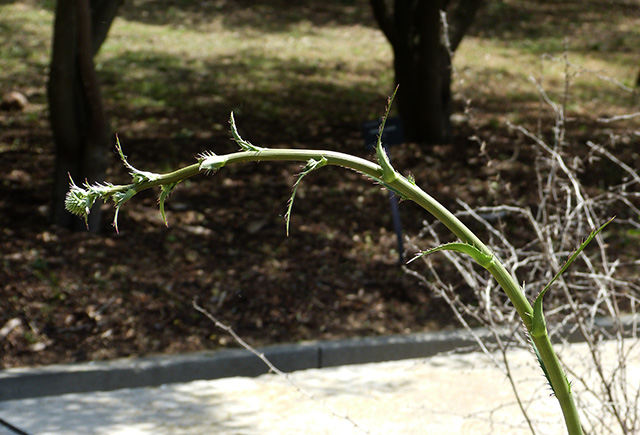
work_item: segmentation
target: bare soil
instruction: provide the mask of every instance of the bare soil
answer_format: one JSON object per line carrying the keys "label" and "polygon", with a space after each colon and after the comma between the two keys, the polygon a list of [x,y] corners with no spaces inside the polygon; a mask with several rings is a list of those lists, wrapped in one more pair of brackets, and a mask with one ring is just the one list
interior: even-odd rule
{"label": "bare soil", "polygon": [[[1,255],[0,344],[3,367],[34,365],[210,349],[233,345],[230,338],[192,308],[194,297],[254,345],[364,335],[404,333],[452,327],[454,323],[448,309],[399,268],[386,191],[357,174],[331,167],[309,175],[302,184],[295,204],[290,237],[286,238],[283,216],[298,164],[261,163],[225,168],[213,177],[196,177],[178,188],[166,205],[170,228],[163,226],[153,193],[144,194],[126,204],[121,213],[119,235],[109,226],[114,212],[107,204],[102,233],[71,232],[48,224],[53,150],[46,119],[34,119],[28,112],[2,112],[0,171],[5,174],[0,185],[0,249]],[[492,204],[500,197],[535,206],[536,195],[532,190],[532,152],[527,140],[511,132],[487,128],[474,131],[462,127],[454,144],[426,148],[408,144],[391,149],[394,163],[445,204],[456,209],[455,197],[474,205]],[[173,149],[174,160],[189,163],[198,150],[210,149],[212,144],[185,140],[176,147],[176,139],[162,140],[160,136],[155,140],[134,139],[125,144],[132,162],[142,168],[158,166],[164,149]],[[367,157],[357,130],[338,123],[326,126],[329,137],[345,137],[346,150]],[[410,203],[400,205],[405,234],[415,235],[429,216]],[[484,156],[469,135],[477,132],[493,139]],[[109,179],[126,183],[126,175],[114,155]],[[590,172],[586,180],[599,190],[606,175],[611,182],[617,175]],[[487,162],[487,156],[503,161],[499,172]],[[638,155],[630,148],[627,161],[638,166]],[[319,148],[327,145],[311,138],[305,145]],[[278,131],[262,131],[261,136],[277,137]],[[232,147],[225,138],[219,148]],[[513,160],[515,145],[520,150]],[[451,272],[453,283],[460,280]]]}

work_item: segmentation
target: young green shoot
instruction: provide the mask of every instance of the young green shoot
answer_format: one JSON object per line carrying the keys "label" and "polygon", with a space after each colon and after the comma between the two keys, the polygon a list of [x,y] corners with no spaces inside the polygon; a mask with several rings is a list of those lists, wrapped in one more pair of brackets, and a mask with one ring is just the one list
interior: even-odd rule
{"label": "young green shoot", "polygon": [[311,172],[320,168],[327,165],[327,161],[324,157],[320,160],[310,159],[309,160],[306,165],[298,176],[298,177],[292,188],[292,193],[288,202],[287,210],[285,214],[286,228],[286,233],[287,237],[289,236],[290,222],[292,209],[295,197],[299,184],[303,178],[305,176]]}
{"label": "young green shoot", "polygon": [[[556,393],[556,388],[551,380],[549,372],[545,363],[533,339],[534,337],[543,339],[548,336],[545,317],[543,311],[543,297],[552,285],[568,268],[578,256],[595,237],[608,225],[612,222],[615,216],[598,228],[592,230],[590,234],[580,245],[566,261],[560,269],[538,295],[535,300],[533,307],[534,311],[532,320],[533,320],[532,326],[529,332],[532,338],[532,346],[542,370],[555,395]],[[567,387],[571,392],[571,385],[565,374],[564,381]]]}
{"label": "young green shoot", "polygon": [[246,162],[269,161],[297,161],[306,163],[293,186],[285,215],[287,236],[288,235],[293,204],[300,182],[306,175],[327,165],[339,166],[356,171],[380,183],[403,198],[414,201],[446,226],[459,240],[419,253],[412,261],[429,253],[446,250],[467,254],[492,275],[508,296],[524,324],[544,372],[560,404],[569,435],[582,434],[579,417],[569,384],[549,338],[542,308],[542,298],[551,285],[588,244],[610,221],[591,233],[534,301],[534,307],[529,303],[516,279],[493,253],[474,233],[446,208],[418,186],[412,177],[407,178],[395,170],[391,164],[382,144],[382,134],[395,93],[390,98],[381,124],[376,147],[377,164],[349,154],[325,150],[293,149],[274,149],[258,147],[243,139],[239,134],[232,113],[230,117],[231,134],[241,150],[221,156],[209,151],[198,155],[196,163],[169,173],[159,174],[138,170],[128,163],[118,140],[116,146],[123,162],[131,174],[132,184],[114,185],[109,183],[77,186],[72,179],[66,201],[66,207],[71,213],[84,217],[86,222],[91,208],[97,199],[113,200],[116,208],[113,226],[118,230],[117,219],[121,206],[140,191],[156,187],[160,188],[159,204],[160,212],[165,223],[164,204],[172,190],[182,181],[197,174],[212,174],[227,165]]}

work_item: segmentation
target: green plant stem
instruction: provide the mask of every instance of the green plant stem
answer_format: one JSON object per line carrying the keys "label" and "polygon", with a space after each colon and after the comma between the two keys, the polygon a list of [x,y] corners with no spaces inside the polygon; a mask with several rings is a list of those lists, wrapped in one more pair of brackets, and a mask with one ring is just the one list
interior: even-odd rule
{"label": "green plant stem", "polygon": [[562,410],[567,430],[570,435],[579,434],[583,434],[578,411],[576,407],[569,383],[563,370],[560,362],[554,350],[548,334],[545,327],[545,333],[539,336],[530,335],[530,336],[536,347],[547,372],[551,385]]}
{"label": "green plant stem", "polygon": [[[565,424],[570,435],[575,435],[583,433],[574,399],[560,362],[555,352],[545,326],[543,334],[530,336],[548,373],[550,382],[558,400],[565,420]],[[492,252],[454,215],[427,193],[401,175],[397,180],[390,182],[389,185],[400,193],[418,204],[433,215],[464,242],[471,244],[485,254],[493,256]],[[495,258],[487,268],[505,292],[516,309],[528,332],[531,333],[533,322],[533,308],[526,298],[514,277],[509,273],[501,262]]]}
{"label": "green plant stem", "polygon": [[[486,267],[508,296],[520,316],[540,355],[541,362],[549,373],[549,380],[562,409],[567,429],[570,435],[583,434],[574,400],[564,372],[551,344],[546,327],[541,333],[531,334],[533,323],[533,309],[516,280],[504,266],[474,233],[470,230],[454,215],[426,192],[405,177],[396,173],[398,177],[386,178],[385,184],[403,197],[412,200],[429,212],[462,241],[473,246],[483,253],[492,258]],[[325,159],[328,165],[335,165],[354,170],[381,182],[385,173],[380,165],[358,157],[334,151],[295,149],[260,149],[256,151],[242,151],[214,157],[222,163],[220,167],[236,163],[262,161],[304,161]],[[176,183],[205,171],[199,162],[169,173],[159,175],[151,181],[118,186],[113,186],[110,192],[126,191],[132,189],[136,192],[161,185]]]}
{"label": "green plant stem", "polygon": [[[462,241],[474,246],[483,253],[493,258],[493,254],[475,234],[471,231],[454,215],[437,201],[418,186],[412,183],[404,177],[400,176],[397,180],[391,182],[390,186],[425,209],[441,222]],[[488,269],[509,297],[529,331],[532,325],[533,308],[527,300],[515,280],[495,257]]]}
{"label": "green plant stem", "polygon": [[[312,158],[317,159],[324,157],[329,165],[340,166],[351,169],[371,177],[379,179],[382,175],[382,170],[380,166],[367,160],[347,154],[333,151],[317,150],[285,149],[262,149],[258,151],[241,151],[225,155],[217,156],[225,161],[225,165],[230,164],[246,162],[273,161],[307,161]],[[109,190],[113,192],[122,191],[132,188],[139,192],[146,189],[179,182],[203,172],[198,163],[196,163],[165,174],[160,174],[155,180],[138,183],[133,183],[126,185],[115,185]]]}

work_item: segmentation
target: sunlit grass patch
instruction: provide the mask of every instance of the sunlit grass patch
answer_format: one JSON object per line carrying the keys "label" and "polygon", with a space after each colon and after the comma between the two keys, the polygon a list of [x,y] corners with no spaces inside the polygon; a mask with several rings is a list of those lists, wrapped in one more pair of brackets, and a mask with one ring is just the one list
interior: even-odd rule
{"label": "sunlit grass patch", "polygon": [[42,89],[50,56],[50,45],[52,13],[48,10],[22,3],[17,3],[9,5],[0,5],[0,81],[3,91],[13,89],[31,93],[36,92],[36,88]]}
{"label": "sunlit grass patch", "polygon": [[[178,117],[185,128],[196,132],[224,122],[227,112],[232,109],[240,115],[243,111],[263,123],[277,123],[289,117],[286,130],[307,129],[306,136],[322,129],[308,124],[314,122],[351,124],[356,131],[360,122],[377,116],[373,107],[393,90],[392,49],[373,21],[366,1],[337,5],[295,5],[285,2],[249,7],[243,3],[210,2],[196,9],[190,2],[168,1],[161,10],[153,0],[139,0],[124,6],[95,60],[103,93],[117,130],[125,129],[133,119],[140,128],[145,117]],[[637,103],[627,91],[601,79],[604,75],[630,88],[637,73],[637,47],[640,42],[640,30],[632,14],[616,9],[602,11],[596,3],[558,5],[551,2],[540,5],[518,0],[495,3],[482,11],[470,35],[464,39],[454,59],[457,74],[453,91],[470,99],[476,108],[491,111],[496,120],[510,114],[517,117],[540,98],[529,77],[533,75],[553,98],[565,92],[565,65],[562,59],[565,48],[568,60],[577,66],[571,73],[572,110],[585,117],[598,113],[618,114],[630,111]],[[52,5],[25,0],[0,6],[0,79],[4,87],[26,91],[44,104],[53,20]],[[158,124],[150,125],[138,133],[151,135]]]}

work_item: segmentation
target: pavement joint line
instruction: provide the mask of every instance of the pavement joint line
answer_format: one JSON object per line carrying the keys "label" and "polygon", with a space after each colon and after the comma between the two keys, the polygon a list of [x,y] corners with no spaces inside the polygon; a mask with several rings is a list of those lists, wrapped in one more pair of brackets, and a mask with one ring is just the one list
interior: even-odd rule
{"label": "pavement joint line", "polygon": [[[259,358],[242,348],[235,348],[184,354],[153,356],[81,363],[5,369],[0,371],[0,401],[98,391],[110,391],[126,388],[153,387],[160,385],[238,376],[253,377],[268,373],[269,369]],[[258,350],[283,372],[408,359],[429,357],[440,353],[469,348],[478,347],[473,334],[485,341],[495,341],[493,334],[488,329],[478,328],[471,332],[464,330],[443,331],[374,337],[353,338],[328,341],[318,341],[268,346]],[[613,322],[604,320],[598,323],[601,328],[608,329],[613,328]],[[567,336],[570,342],[581,342],[578,333]],[[630,327],[637,318],[623,319],[623,325]]]}

